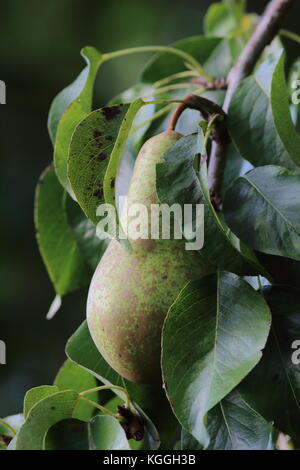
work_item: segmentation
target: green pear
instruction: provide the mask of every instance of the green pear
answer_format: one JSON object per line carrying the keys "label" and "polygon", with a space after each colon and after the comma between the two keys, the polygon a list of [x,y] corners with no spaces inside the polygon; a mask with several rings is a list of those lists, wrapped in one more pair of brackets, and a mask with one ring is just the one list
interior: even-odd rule
{"label": "green pear", "polygon": [[[130,381],[141,383],[153,383],[161,380],[160,360],[161,350],[161,335],[164,319],[170,306],[186,283],[213,271],[213,268],[204,261],[198,252],[185,250],[185,240],[168,239],[133,239],[129,237],[132,248],[131,252],[125,250],[116,239],[111,241],[95,272],[90,286],[87,305],[87,321],[92,338],[103,357],[113,369]],[[128,211],[133,203],[145,204],[150,219],[150,205],[159,203],[156,188],[156,165],[162,162],[162,155],[182,136],[174,131],[168,130],[148,140],[141,149],[137,158],[128,194]],[[120,216],[123,224],[124,217]]]}

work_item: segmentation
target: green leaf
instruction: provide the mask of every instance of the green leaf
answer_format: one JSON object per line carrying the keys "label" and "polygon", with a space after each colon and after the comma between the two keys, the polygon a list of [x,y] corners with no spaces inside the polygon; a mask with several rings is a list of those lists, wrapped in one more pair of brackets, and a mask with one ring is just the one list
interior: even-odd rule
{"label": "green leaf", "polygon": [[211,440],[208,450],[273,450],[272,434],[273,430],[272,424],[268,422],[253,409],[249,405],[240,395],[237,391],[233,391],[209,412],[207,420],[207,427]]}
{"label": "green leaf", "polygon": [[242,397],[259,413],[268,421],[273,421],[276,428],[299,441],[300,437],[300,368],[299,357],[300,319],[299,315],[300,295],[299,291],[280,286],[264,287],[264,296],[270,307],[273,319],[270,335],[261,361],[245,379],[239,387]]}
{"label": "green leaf", "polygon": [[278,164],[294,170],[300,163],[300,138],[291,120],[287,91],[284,75],[284,57],[282,49],[273,56],[269,58],[256,70],[255,74],[243,80],[237,89],[231,101],[228,114],[228,123],[231,136],[241,155],[248,160],[255,166],[271,164]]}
{"label": "green leaf", "polygon": [[262,269],[252,252],[237,239],[224,224],[216,213],[210,202],[210,198],[208,189],[206,165],[202,163],[200,172],[201,185],[193,167],[193,163],[196,155],[203,151],[203,134],[198,133],[182,137],[179,141],[166,152],[163,157],[166,163],[157,165],[157,190],[160,202],[171,205],[177,203],[183,206],[186,204],[204,204],[204,245],[199,254],[206,259],[213,265],[216,265],[222,269],[235,272],[242,275],[251,274],[256,274]]}
{"label": "green leaf", "polygon": [[86,285],[90,280],[91,276],[91,272],[80,251],[75,240],[72,230],[69,225],[65,209],[66,194],[58,181],[53,168],[49,166],[41,176],[36,192],[35,205],[35,224],[37,232],[37,239],[40,251],[51,280],[54,285],[57,294],[62,295],[66,294]]}
{"label": "green leaf", "polygon": [[85,47],[81,53],[87,63],[87,67],[73,84],[56,97],[50,111],[49,124],[50,134],[55,141],[54,156],[55,169],[60,182],[67,191],[73,194],[69,182],[67,172],[67,163],[71,138],[76,125],[91,111],[94,83],[99,67],[102,62],[102,54],[92,47]]}
{"label": "green leaf", "polygon": [[[147,448],[158,448],[160,442],[157,430],[149,418],[138,405],[147,406],[156,399],[158,403],[160,391],[157,391],[157,388],[145,385],[138,385],[125,380],[116,372],[112,369],[102,357],[96,347],[90,335],[86,320],[78,329],[69,340],[66,347],[66,353],[69,359],[73,361],[91,373],[105,385],[116,385],[127,388],[131,398],[135,402],[134,405],[137,410],[144,418],[146,425],[146,434],[143,442]],[[117,390],[112,391],[123,399],[123,394]]]}
{"label": "green leaf", "polygon": [[59,122],[65,112],[72,103],[77,99],[77,104],[75,103],[72,105],[79,107],[80,104],[88,110],[90,110],[92,98],[92,91],[94,79],[101,62],[99,63],[101,59],[101,54],[92,47],[87,47],[81,50],[81,56],[85,59],[87,66],[82,71],[73,83],[68,86],[55,97],[50,107],[48,119],[48,129],[53,145],[54,145]]}
{"label": "green leaf", "polygon": [[16,443],[16,450],[44,450],[45,440],[48,430],[56,423],[64,419],[71,418],[78,398],[77,392],[73,391],[63,391],[48,396],[40,401],[31,409],[25,422],[19,431]]}
{"label": "green leaf", "polygon": [[237,150],[232,143],[229,143],[226,159],[226,165],[224,173],[223,183],[222,190],[222,199],[224,198],[224,194],[226,190],[233,182],[237,177],[242,175],[253,168],[253,167],[248,161],[241,157]]}
{"label": "green leaf", "polygon": [[181,446],[181,450],[188,450],[192,451],[199,450],[203,450],[203,446],[189,433],[183,428],[182,427],[181,436],[181,440],[180,444]]}
{"label": "green leaf", "polygon": [[114,147],[109,160],[107,170],[105,174],[103,183],[104,187],[104,191],[105,201],[111,204],[115,204],[115,181],[119,167],[122,156],[124,153],[127,139],[132,126],[134,120],[139,110],[143,107],[145,103],[141,98],[137,98],[135,101],[130,104],[123,121],[120,127],[117,138],[115,142]]}
{"label": "green leaf", "polygon": [[[166,52],[162,52],[157,54],[151,59],[142,72],[141,78],[142,82],[152,83],[166,77],[182,71],[186,70],[183,60],[175,55]],[[207,38],[203,36],[195,36],[183,39],[172,44],[172,47],[182,50],[190,54],[201,64],[205,67],[205,63],[208,59],[221,40],[220,38]],[[210,69],[206,71],[210,74]]]}
{"label": "green leaf", "polygon": [[81,252],[86,262],[94,272],[109,243],[109,239],[100,239],[97,234],[95,225],[88,219],[86,217],[77,203],[75,203],[71,197],[66,197],[66,211],[69,224],[73,232],[74,237]]}
{"label": "green leaf", "polygon": [[275,284],[279,284],[294,287],[300,290],[300,262],[288,258],[265,254],[266,253],[256,252],[257,256],[260,262],[267,270],[270,274]]}
{"label": "green leaf", "polygon": [[230,2],[213,3],[209,8],[206,14],[204,21],[204,28],[206,36],[207,35],[224,37],[230,33],[238,32],[236,31],[241,30],[243,16],[245,8],[245,0],[238,0],[240,1]]}
{"label": "green leaf", "polygon": [[46,441],[46,450],[129,450],[130,447],[124,431],[118,420],[110,416],[96,416],[91,422],[87,423],[74,419],[69,419],[58,422],[49,430]]}
{"label": "green leaf", "polygon": [[[97,207],[104,202],[115,205],[115,180],[120,161],[125,148],[126,141],[134,118],[137,112],[144,103],[139,99],[131,104],[121,104],[102,108],[91,113],[84,119],[80,122],[75,131],[72,138],[68,168],[69,177],[74,192],[81,207],[88,218],[95,224],[99,221],[96,213]],[[115,232],[110,235],[115,236]]]}
{"label": "green leaf", "polygon": [[183,427],[197,439],[205,448],[209,443],[209,437],[206,430],[206,414],[223,398],[248,374],[261,358],[261,350],[264,346],[269,332],[270,314],[269,309],[262,296],[245,281],[234,274],[223,272],[207,276],[198,281],[190,282],[180,293],[169,311],[163,328],[162,353],[162,361],[163,373],[167,394],[175,414]]}
{"label": "green leaf", "polygon": [[210,56],[205,63],[205,68],[208,72],[214,76],[219,77],[223,77],[227,75],[234,64],[237,60],[246,42],[240,37],[222,38],[219,43],[212,52]]}
{"label": "green leaf", "polygon": [[270,95],[273,117],[276,128],[281,140],[290,156],[295,163],[300,167],[300,137],[293,123],[290,110],[288,89],[285,77],[285,54],[279,51],[276,67],[272,79]]}
{"label": "green leaf", "polygon": [[254,275],[260,273],[268,275],[258,261],[253,251],[232,233],[224,221],[221,215],[216,212],[210,200],[208,184],[207,166],[205,162],[202,162],[199,175],[204,205],[205,203],[204,230],[205,230],[204,245],[201,251],[202,255],[208,259],[211,263],[215,263],[221,269],[230,271],[240,275]]}
{"label": "green leaf", "polygon": [[69,359],[85,369],[86,370],[94,375],[98,380],[107,385],[118,385],[122,386],[122,379],[106,362],[101,356],[90,335],[86,320],[71,337],[67,343],[66,348],[66,353]]}
{"label": "green leaf", "polygon": [[[94,376],[80,367],[70,360],[67,359],[59,371],[55,379],[54,384],[59,390],[74,390],[79,393],[97,387],[97,382]],[[73,417],[84,421],[90,420],[94,411],[93,407],[82,400],[77,404],[73,413]],[[89,399],[97,402],[99,393],[95,392],[89,395]]]}
{"label": "green leaf", "polygon": [[81,450],[90,450],[90,440],[89,436],[90,428],[89,423],[83,422],[76,419],[69,418],[64,420],[60,421],[50,428],[47,434],[45,442],[45,450],[72,450],[76,451]]}
{"label": "green leaf", "polygon": [[42,400],[48,396],[58,392],[59,388],[56,386],[52,386],[44,385],[46,386],[41,386],[33,388],[28,391],[27,392],[24,399],[24,417],[26,420],[30,411],[38,402]]}
{"label": "green leaf", "polygon": [[226,193],[224,204],[224,210],[226,222],[236,235],[251,247],[262,252],[300,260],[300,215],[299,211],[300,189],[300,176],[295,174],[284,168],[270,165],[257,168],[240,177],[236,181]]}
{"label": "green leaf", "polygon": [[[129,145],[136,153],[143,142],[143,138],[149,127],[151,123],[150,119],[152,118],[156,108],[156,104],[151,104],[142,107],[137,114],[132,124],[132,130],[133,132],[129,134],[128,141]],[[112,99],[108,104],[111,105],[132,102],[139,98],[146,99],[144,100],[150,101],[155,99],[155,96],[152,94],[154,90],[153,87],[148,84],[138,83],[126,90],[121,93]],[[145,121],[145,123],[142,127],[142,125]],[[138,128],[135,130],[133,129]]]}
{"label": "green leaf", "polygon": [[[70,360],[74,362],[92,374],[105,385],[112,385],[123,386],[125,382],[131,397],[143,407],[149,407],[157,395],[157,390],[150,386],[138,385],[124,380],[118,373],[113,370],[103,358],[96,347],[91,337],[86,320],[82,324],[70,338],[66,346],[66,353]],[[114,392],[122,398],[124,398],[123,394],[114,390]]]}
{"label": "green leaf", "polygon": [[130,448],[129,443],[127,439],[124,431],[119,422],[114,418],[110,416],[96,416],[90,425],[91,433],[91,437],[93,444],[93,450],[129,450]]}
{"label": "green leaf", "polygon": [[[221,401],[208,413],[207,420],[207,429],[210,436],[210,443],[207,450],[273,450],[274,446],[272,436],[273,429],[272,424],[265,420],[243,400],[239,393],[235,390],[228,395]],[[192,436],[183,429],[181,437],[181,446],[183,450],[203,450],[203,446]]]}
{"label": "green leaf", "polygon": [[126,435],[118,420],[110,416],[97,416],[89,423],[85,423],[75,420],[66,420],[55,425],[51,430],[50,438],[52,442],[51,443],[55,450],[129,450],[130,448]]}

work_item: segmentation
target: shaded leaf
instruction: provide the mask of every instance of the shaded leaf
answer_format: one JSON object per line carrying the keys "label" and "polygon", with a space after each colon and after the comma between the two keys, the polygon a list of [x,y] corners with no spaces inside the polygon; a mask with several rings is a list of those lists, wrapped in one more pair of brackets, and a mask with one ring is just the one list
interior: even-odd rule
{"label": "shaded leaf", "polygon": [[271,310],[273,319],[270,335],[261,361],[245,379],[239,387],[242,397],[259,413],[268,421],[273,421],[276,428],[299,441],[300,437],[300,378],[299,343],[295,344],[300,338],[300,295],[299,291],[279,286],[265,287],[263,292]]}
{"label": "shaded leaf", "polygon": [[24,424],[19,431],[16,442],[16,450],[44,450],[45,440],[48,430],[56,423],[64,419],[71,418],[78,396],[77,392],[71,391],[63,391],[50,395],[37,403],[30,411]]}
{"label": "shaded leaf", "polygon": [[[210,443],[207,450],[273,450],[274,446],[272,436],[273,431],[272,424],[267,422],[254,410],[245,402],[237,391],[233,391],[217,404],[213,409],[209,411],[207,418],[207,429],[210,436]],[[193,436],[182,429],[181,440],[181,448],[184,450],[203,450],[203,447]]]}
{"label": "shaded leaf", "polygon": [[300,176],[295,174],[284,168],[270,165],[257,168],[238,178],[226,193],[224,204],[225,221],[238,237],[254,249],[262,252],[300,260],[300,214],[299,210],[300,190]]}
{"label": "shaded leaf", "polygon": [[[74,390],[79,393],[86,390],[89,390],[97,386],[97,382],[94,376],[70,360],[66,360],[62,367],[60,369],[54,381],[54,385],[60,390]],[[80,420],[87,421],[91,419],[94,411],[93,407],[89,404],[81,400],[77,404],[73,413],[73,418],[76,418]],[[88,398],[96,402],[98,399],[98,392],[90,393]]]}
{"label": "shaded leaf", "polygon": [[292,120],[290,109],[288,88],[285,77],[285,60],[284,62],[285,54],[279,51],[277,55],[277,61],[272,80],[270,93],[270,97],[272,109],[272,113],[275,125],[280,138],[293,161],[300,167],[300,136],[298,133]]}
{"label": "shaded leaf", "polygon": [[76,419],[67,419],[55,424],[50,430],[47,436],[46,445],[46,450],[129,450],[130,447],[124,431],[118,420],[110,416],[102,415],[96,417],[89,423],[83,422]]}
{"label": "shaded leaf", "polygon": [[110,416],[96,416],[90,424],[92,444],[94,450],[129,450],[130,448],[129,443],[127,439],[124,431],[118,420]]}
{"label": "shaded leaf", "polygon": [[198,133],[185,136],[176,142],[163,156],[165,163],[157,165],[157,190],[159,199],[161,203],[166,203],[170,205],[177,203],[183,206],[186,204],[204,204],[204,246],[198,253],[213,265],[218,265],[219,268],[245,275],[258,272],[262,269],[251,250],[244,246],[225,225],[215,211],[210,202],[207,179],[207,172],[205,163],[201,164],[200,183],[193,166],[195,156],[204,151],[203,148],[203,134]]}
{"label": "shaded leaf", "polygon": [[94,375],[98,380],[107,385],[122,385],[122,379],[106,362],[101,356],[90,335],[86,320],[76,331],[71,337],[67,343],[66,348],[66,353],[70,360]]}
{"label": "shaded leaf", "polygon": [[[143,443],[148,448],[158,448],[159,444],[159,440],[157,430],[149,418],[138,405],[146,406],[153,402],[153,398],[157,400],[158,396],[157,387],[138,385],[123,379],[118,373],[113,370],[101,356],[90,335],[86,320],[72,336],[69,340],[66,347],[66,354],[70,359],[91,373],[104,384],[109,385],[116,385],[127,388],[136,409],[144,418],[146,425],[146,431]],[[125,395],[117,390],[112,391],[123,399]]]}
{"label": "shaded leaf", "polygon": [[69,225],[65,210],[65,200],[66,194],[58,181],[53,168],[49,166],[42,175],[36,190],[35,207],[35,224],[37,232],[37,240],[41,254],[51,280],[54,285],[57,294],[62,295],[66,294],[86,285],[90,280],[91,276],[91,272],[82,255],[78,247],[71,229]]}
{"label": "shaded leaf", "polygon": [[45,450],[90,450],[89,423],[82,422],[77,419],[70,418],[65,420],[60,421],[50,428],[46,437],[45,446]]}
{"label": "shaded leaf", "polygon": [[231,273],[221,272],[190,283],[182,290],[169,311],[163,329],[162,367],[167,394],[175,414],[184,428],[206,447],[210,442],[205,426],[206,414],[240,382],[258,362],[261,357],[261,350],[264,346],[269,332],[270,313],[267,305],[262,296],[245,281]]}
{"label": "shaded leaf", "polygon": [[222,200],[226,190],[233,182],[237,177],[242,175],[251,170],[253,166],[239,154],[237,150],[231,142],[228,148],[226,159],[226,165],[224,173],[223,183],[222,190]]}
{"label": "shaded leaf", "polygon": [[240,395],[237,391],[232,392],[209,412],[207,420],[207,426],[208,432],[211,438],[208,450],[273,450],[272,434],[273,430],[272,423],[269,423],[253,409],[249,405]]}
{"label": "shaded leaf", "polygon": [[180,449],[183,450],[189,450],[193,451],[198,450],[204,450],[202,445],[190,434],[183,428],[182,429],[181,434]]}
{"label": "shaded leaf", "polygon": [[109,243],[109,239],[100,239],[97,234],[95,225],[85,216],[78,204],[73,201],[71,197],[66,197],[66,211],[69,224],[73,232],[74,237],[81,252],[86,262],[94,272]]}
{"label": "shaded leaf", "polygon": [[204,223],[205,236],[203,249],[201,251],[202,255],[207,258],[210,262],[217,264],[219,268],[233,272],[240,275],[254,275],[260,273],[268,275],[258,261],[253,251],[239,239],[236,236],[229,228],[224,221],[222,215],[216,212],[211,202],[209,193],[207,169],[206,163],[202,161],[201,165],[199,175],[204,204],[206,209]]}
{"label": "shaded leaf", "polygon": [[284,75],[284,56],[282,50],[271,56],[256,70],[255,74],[243,80],[238,87],[231,101],[228,114],[229,131],[241,155],[248,160],[255,166],[270,164],[277,164],[285,166],[290,169],[295,169],[300,162],[300,139],[292,122],[289,107],[287,91]]}
{"label": "shaded leaf", "polygon": [[267,270],[270,274],[275,284],[279,284],[294,287],[300,290],[300,262],[288,258],[265,254],[266,253],[256,252],[257,256],[261,264],[264,265]]}

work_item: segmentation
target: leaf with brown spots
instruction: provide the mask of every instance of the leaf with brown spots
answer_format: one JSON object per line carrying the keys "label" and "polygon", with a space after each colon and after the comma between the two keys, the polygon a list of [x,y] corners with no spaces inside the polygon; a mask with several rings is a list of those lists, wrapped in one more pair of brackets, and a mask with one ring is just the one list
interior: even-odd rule
{"label": "leaf with brown spots", "polygon": [[119,104],[98,109],[90,114],[79,123],[73,135],[70,147],[70,153],[68,165],[68,174],[72,188],[81,207],[86,215],[96,225],[98,221],[96,214],[97,207],[104,202],[115,205],[115,180],[121,158],[124,152],[126,142],[134,117],[144,103],[140,98],[132,103]]}
{"label": "leaf with brown spots", "polygon": [[72,192],[67,175],[67,165],[69,146],[73,132],[77,124],[91,111],[94,85],[94,82],[99,68],[102,62],[102,54],[93,47],[85,47],[81,53],[85,60],[87,65],[76,80],[56,97],[50,109],[48,123],[49,130],[54,146],[54,154],[55,168],[59,181],[72,196]]}

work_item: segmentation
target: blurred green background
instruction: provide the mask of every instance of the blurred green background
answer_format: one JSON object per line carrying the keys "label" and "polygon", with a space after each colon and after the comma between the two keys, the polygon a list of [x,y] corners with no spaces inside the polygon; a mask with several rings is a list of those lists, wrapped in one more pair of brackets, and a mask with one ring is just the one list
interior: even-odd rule
{"label": "blurred green background", "polygon": [[[1,0],[0,13],[0,79],[5,81],[7,88],[7,104],[0,107],[1,151],[1,180],[0,191],[1,231],[0,306],[0,339],[7,343],[7,365],[0,365],[0,417],[20,412],[25,391],[34,386],[51,383],[58,368],[64,360],[64,346],[67,339],[84,318],[86,292],[80,292],[66,297],[62,308],[53,320],[47,322],[45,315],[54,296],[53,290],[37,249],[33,223],[33,205],[35,185],[39,175],[52,158],[52,150],[46,127],[48,109],[54,96],[75,78],[84,65],[79,52],[84,45],[93,45],[104,52],[133,46],[152,44],[168,44],[183,37],[202,33],[203,16],[211,1],[139,0],[54,0],[50,1],[30,0]],[[149,55],[140,54],[110,62],[102,67],[97,82],[95,105],[103,105],[113,96],[135,82],[139,72]],[[298,1],[285,24],[296,32],[300,9]],[[260,12],[268,1],[249,0],[249,10]]]}

